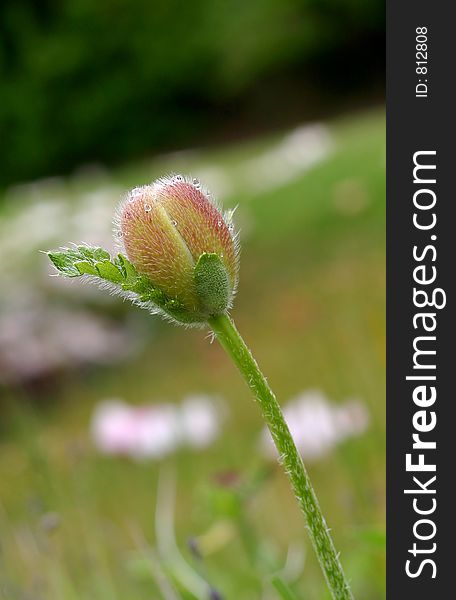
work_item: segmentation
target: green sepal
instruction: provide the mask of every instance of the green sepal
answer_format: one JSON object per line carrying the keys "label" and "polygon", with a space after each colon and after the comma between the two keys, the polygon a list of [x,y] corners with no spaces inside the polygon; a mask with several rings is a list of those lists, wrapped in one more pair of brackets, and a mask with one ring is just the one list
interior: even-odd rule
{"label": "green sepal", "polygon": [[231,295],[231,288],[229,276],[226,268],[220,257],[214,253],[203,253],[199,258],[194,268],[194,278],[197,295],[203,311],[209,316],[217,315],[226,311],[229,307]]}
{"label": "green sepal", "polygon": [[[163,310],[168,315],[179,322],[187,324],[196,323],[206,321],[202,315],[188,311],[178,299],[170,297],[158,288],[151,288],[145,289],[143,286],[143,290],[139,292],[139,301],[146,303],[150,302]],[[141,285],[139,281],[137,290]]]}

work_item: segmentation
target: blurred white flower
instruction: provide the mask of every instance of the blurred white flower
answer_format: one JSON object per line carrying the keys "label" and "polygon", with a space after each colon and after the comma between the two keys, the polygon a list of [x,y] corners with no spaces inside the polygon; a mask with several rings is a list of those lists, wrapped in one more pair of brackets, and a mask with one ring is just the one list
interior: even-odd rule
{"label": "blurred white flower", "polygon": [[198,179],[202,181],[207,189],[216,191],[216,198],[219,200],[224,200],[233,193],[233,185],[230,177],[227,171],[222,167],[214,165],[208,165],[204,166],[200,166],[193,170]]}
{"label": "blurred white flower", "polygon": [[[0,217],[0,253],[5,259],[0,262],[0,279],[2,283],[2,293],[0,297],[0,379],[12,384],[49,375],[62,368],[69,368],[86,363],[112,363],[122,359],[137,346],[128,324],[98,315],[83,306],[85,301],[109,302],[109,298],[103,297],[94,286],[72,285],[61,278],[49,276],[51,269],[39,250],[55,247],[68,238],[76,242],[84,240],[110,248],[114,244],[111,228],[112,215],[122,190],[110,182],[90,186],[87,192],[85,184],[76,189],[65,180],[55,178],[12,187],[6,194],[4,209]],[[60,297],[62,302],[54,301]]]}
{"label": "blurred white flower", "polygon": [[43,303],[40,297],[29,296],[22,301],[17,299],[15,306],[10,308],[5,314],[0,313],[0,380],[11,383],[37,378],[59,369],[77,366],[89,362],[97,364],[111,363],[126,358],[137,346],[138,342],[132,331],[114,322],[81,309],[75,310],[53,307],[52,311]]}
{"label": "blurred white flower", "polygon": [[105,455],[123,455],[135,459],[145,459],[158,460],[174,452],[179,448],[185,446],[204,448],[214,442],[220,431],[220,414],[213,399],[206,396],[189,396],[179,405],[161,403],[138,406],[130,406],[121,400],[115,399],[102,401],[95,409],[91,421],[91,435],[97,449]]}
{"label": "blurred white flower", "polygon": [[275,146],[256,157],[246,162],[244,176],[247,184],[251,186],[253,192],[260,192],[284,185],[295,179],[316,165],[329,157],[334,147],[334,141],[328,129],[324,125],[318,124],[304,125],[291,131]]}
{"label": "blurred white flower", "polygon": [[[366,406],[359,401],[353,400],[340,405],[332,403],[319,390],[309,390],[292,399],[283,409],[285,418],[300,453],[306,460],[315,460],[329,453],[336,445],[349,438],[358,436],[365,432],[369,423],[369,417]],[[269,433],[265,428],[262,437],[262,446],[266,454],[270,457],[276,457],[276,451]]]}

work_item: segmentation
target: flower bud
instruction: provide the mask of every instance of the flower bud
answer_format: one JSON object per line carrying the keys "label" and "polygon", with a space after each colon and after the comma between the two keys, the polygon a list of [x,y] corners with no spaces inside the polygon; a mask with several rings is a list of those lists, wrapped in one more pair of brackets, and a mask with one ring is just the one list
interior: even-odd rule
{"label": "flower bud", "polygon": [[187,323],[204,322],[211,316],[225,312],[231,305],[238,278],[238,255],[236,238],[228,214],[223,215],[196,180],[187,180],[178,175],[158,180],[152,184],[131,190],[120,208],[118,218],[119,232],[127,257],[140,275],[147,277],[151,284],[162,294],[168,307],[172,303],[178,307],[170,316]]}

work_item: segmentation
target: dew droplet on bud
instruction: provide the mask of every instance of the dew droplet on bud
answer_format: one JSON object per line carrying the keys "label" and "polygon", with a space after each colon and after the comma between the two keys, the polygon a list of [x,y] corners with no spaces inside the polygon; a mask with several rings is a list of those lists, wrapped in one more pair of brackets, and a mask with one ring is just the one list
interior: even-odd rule
{"label": "dew droplet on bud", "polygon": [[137,196],[141,194],[142,190],[142,188],[140,187],[136,187],[131,190],[129,196],[130,194],[130,201],[134,200]]}
{"label": "dew droplet on bud", "polygon": [[147,203],[144,204],[144,209],[146,213],[150,212],[151,210],[151,205]]}

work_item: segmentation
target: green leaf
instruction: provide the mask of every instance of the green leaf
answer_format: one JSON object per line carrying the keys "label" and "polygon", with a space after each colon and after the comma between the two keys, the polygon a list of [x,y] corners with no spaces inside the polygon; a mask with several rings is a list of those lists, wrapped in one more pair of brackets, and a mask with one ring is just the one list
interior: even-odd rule
{"label": "green leaf", "polygon": [[123,283],[124,277],[118,267],[108,260],[103,260],[95,264],[96,271],[101,278],[114,283]]}
{"label": "green leaf", "polygon": [[101,247],[94,247],[83,245],[72,248],[67,248],[57,251],[48,252],[48,256],[58,271],[63,275],[70,277],[75,277],[83,275],[88,275],[101,278],[112,283],[120,284],[128,279],[133,280],[139,277],[134,268],[125,257],[118,255],[115,265],[111,260],[110,254]]}
{"label": "green leaf", "polygon": [[110,255],[107,251],[100,247],[94,247],[83,245],[77,247],[77,249],[83,258],[91,262],[96,262],[106,260],[110,260]]}
{"label": "green leaf", "polygon": [[75,265],[75,262],[80,260],[80,256],[76,251],[69,249],[60,251],[50,252],[49,251],[48,255],[51,261],[58,271],[64,275],[71,277],[80,276],[81,274]]}
{"label": "green leaf", "polygon": [[113,260],[107,251],[102,248],[81,245],[73,248],[65,248],[61,250],[48,252],[49,257],[59,273],[68,277],[75,277],[87,275],[119,286],[122,290],[136,294],[140,301],[146,303],[151,302],[160,308],[176,320],[187,323],[192,322],[192,318],[177,299],[168,296],[153,284],[147,276],[138,274],[132,263],[124,255],[118,254]]}
{"label": "green leaf", "polygon": [[77,269],[78,270],[80,275],[84,275],[85,274],[95,276],[99,275],[96,269],[90,262],[86,261],[79,261],[74,263],[74,265]]}
{"label": "green leaf", "polygon": [[229,276],[227,270],[220,257],[214,253],[203,253],[199,258],[194,269],[194,278],[197,294],[203,308],[209,315],[216,315],[225,312],[229,305],[231,290]]}
{"label": "green leaf", "polygon": [[114,262],[119,268],[124,275],[125,279],[128,281],[132,281],[137,280],[139,276],[135,268],[132,264],[126,257],[119,253]]}

